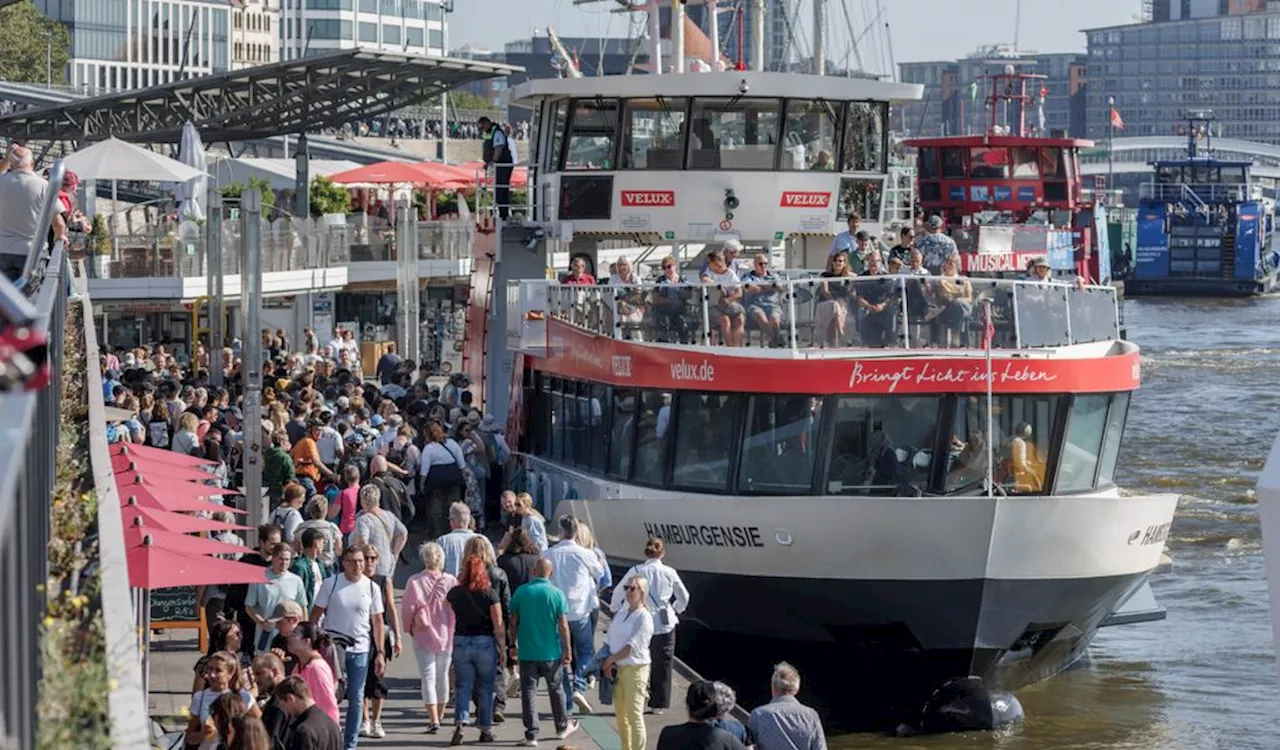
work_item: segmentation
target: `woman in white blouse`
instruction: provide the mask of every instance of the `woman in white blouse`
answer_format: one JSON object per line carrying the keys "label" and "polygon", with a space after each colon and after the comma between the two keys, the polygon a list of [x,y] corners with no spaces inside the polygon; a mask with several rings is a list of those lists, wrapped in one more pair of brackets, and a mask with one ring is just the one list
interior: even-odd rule
{"label": "woman in white blouse", "polygon": [[649,591],[648,581],[642,576],[635,576],[618,590],[624,592],[625,607],[617,609],[607,635],[607,645],[611,655],[603,662],[602,671],[607,679],[616,670],[614,693],[615,711],[623,750],[643,750],[647,746],[644,718],[646,688],[649,681],[651,662],[649,646],[654,630],[654,621],[647,607]]}
{"label": "woman in white blouse", "polygon": [[677,571],[662,562],[666,547],[660,537],[650,537],[645,547],[646,561],[629,569],[614,590],[611,606],[616,613],[621,605],[626,584],[636,578],[645,578],[649,597],[646,603],[652,612],[654,633],[650,647],[653,657],[653,665],[649,675],[649,690],[648,707],[652,713],[661,713],[670,707],[673,663],[675,646],[675,628],[678,622],[678,616],[688,607],[689,593]]}

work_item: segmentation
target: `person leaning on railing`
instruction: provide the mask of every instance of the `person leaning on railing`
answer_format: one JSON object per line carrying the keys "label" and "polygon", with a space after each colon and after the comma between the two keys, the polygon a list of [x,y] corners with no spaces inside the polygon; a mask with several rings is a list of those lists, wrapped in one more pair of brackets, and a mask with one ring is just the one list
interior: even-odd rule
{"label": "person leaning on railing", "polygon": [[[17,281],[23,272],[35,238],[45,230],[39,226],[49,182],[34,172],[34,158],[31,150],[15,142],[10,143],[4,158],[0,163],[0,272],[11,281]],[[61,212],[55,212],[52,227],[56,240],[66,240],[66,227]]]}

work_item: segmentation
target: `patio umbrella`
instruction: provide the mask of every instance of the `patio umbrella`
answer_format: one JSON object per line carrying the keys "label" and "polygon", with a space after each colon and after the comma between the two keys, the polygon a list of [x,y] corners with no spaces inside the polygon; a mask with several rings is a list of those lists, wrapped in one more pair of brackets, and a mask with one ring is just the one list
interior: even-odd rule
{"label": "patio umbrella", "polygon": [[207,518],[201,518],[180,513],[153,509],[140,506],[133,500],[123,503],[121,510],[125,527],[135,525],[135,519],[141,518],[144,525],[150,528],[155,528],[176,533],[193,533],[206,531],[241,530],[250,530],[248,526],[225,523]]}
{"label": "patio umbrella", "polygon": [[374,185],[395,184],[430,184],[440,177],[420,164],[386,161],[360,167],[331,175],[329,180],[337,184],[370,184]]}
{"label": "patio umbrella", "polygon": [[[485,169],[485,165],[483,161],[473,161],[458,165],[457,169],[464,170],[469,177],[470,185],[475,186],[477,177],[483,175]],[[510,187],[515,188],[522,188],[527,187],[528,181],[528,170],[527,166],[514,166],[510,181]]]}
{"label": "patio umbrella", "polygon": [[217,477],[197,467],[188,467],[165,463],[151,459],[146,459],[123,455],[111,457],[113,473],[117,474],[129,471],[133,471],[146,475],[157,475],[178,480],[193,481],[207,481]]}
{"label": "patio umbrella", "polygon": [[127,443],[113,443],[108,446],[110,456],[131,455],[162,463],[184,466],[213,466],[215,462],[190,456],[169,450]]}
{"label": "patio umbrella", "polygon": [[130,586],[138,590],[137,604],[139,611],[140,632],[144,641],[142,665],[144,696],[149,686],[150,614],[150,590],[177,587],[266,582],[266,568],[248,564],[178,551],[156,544],[154,537],[146,536],[141,545],[127,549],[126,554]]}
{"label": "patio umbrella", "polygon": [[133,484],[126,487],[117,486],[122,505],[130,500],[135,500],[138,507],[174,512],[202,512],[215,513],[224,511],[238,513],[245,513],[230,506],[225,506],[179,493],[166,492],[162,493],[154,492],[148,485]]}
{"label": "patio umbrella", "polygon": [[172,478],[158,475],[153,476],[143,475],[135,471],[128,471],[115,474],[118,489],[122,492],[126,491],[128,485],[140,484],[158,491],[175,493],[197,498],[240,494],[236,491]]}
{"label": "patio umbrella", "polygon": [[155,545],[195,555],[234,554],[242,555],[251,551],[249,548],[216,540],[216,539],[164,531],[142,525],[136,525],[125,529],[126,550],[141,546],[145,538],[150,537]]}
{"label": "patio umbrella", "polygon": [[202,222],[205,217],[200,202],[206,193],[207,176],[206,172],[207,166],[206,152],[197,130],[191,121],[186,121],[183,126],[180,143],[179,162],[200,171],[201,175],[178,185],[175,195],[181,204],[180,215],[182,219],[192,222]]}

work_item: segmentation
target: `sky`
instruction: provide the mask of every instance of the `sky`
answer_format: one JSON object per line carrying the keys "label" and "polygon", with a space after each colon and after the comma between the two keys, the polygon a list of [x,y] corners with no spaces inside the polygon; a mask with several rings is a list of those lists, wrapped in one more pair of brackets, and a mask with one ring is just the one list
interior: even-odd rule
{"label": "sky", "polygon": [[[828,58],[839,61],[848,53],[849,25],[862,37],[859,44],[864,70],[887,73],[890,45],[884,44],[882,24],[863,34],[882,6],[891,31],[893,60],[897,62],[955,59],[967,55],[981,45],[1014,41],[1016,0],[842,0],[828,0]],[[563,37],[629,36],[627,15],[609,12],[616,4],[610,0],[575,6],[573,0],[455,0],[455,11],[449,18],[449,47],[456,48],[466,44],[499,50],[505,42],[528,37],[550,25]],[[1131,23],[1140,9],[1141,0],[1022,0],[1019,48],[1043,53],[1084,51],[1085,40],[1079,29]],[[810,49],[812,0],[800,0],[801,51]],[[843,6],[849,9],[849,21],[845,18]]]}

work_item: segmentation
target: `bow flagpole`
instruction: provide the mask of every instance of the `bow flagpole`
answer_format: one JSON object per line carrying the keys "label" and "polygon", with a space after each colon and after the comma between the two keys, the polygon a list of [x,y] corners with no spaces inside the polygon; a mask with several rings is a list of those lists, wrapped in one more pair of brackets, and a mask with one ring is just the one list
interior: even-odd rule
{"label": "bow flagpole", "polygon": [[989,498],[994,495],[994,458],[993,393],[993,373],[992,350],[994,334],[994,328],[992,316],[992,304],[990,299],[983,299],[983,344],[985,352],[987,377],[986,382],[986,402],[987,422],[986,428],[987,472],[987,493]]}

